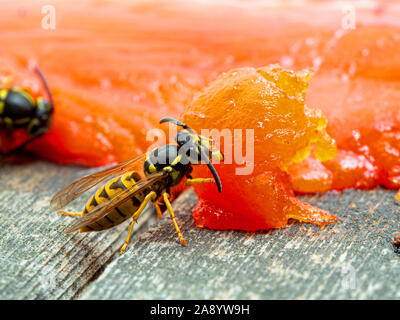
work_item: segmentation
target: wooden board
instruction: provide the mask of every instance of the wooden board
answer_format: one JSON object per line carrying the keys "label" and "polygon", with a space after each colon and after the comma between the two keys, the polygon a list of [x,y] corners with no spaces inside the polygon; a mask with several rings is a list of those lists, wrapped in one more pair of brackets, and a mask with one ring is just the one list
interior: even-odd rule
{"label": "wooden board", "polygon": [[[43,162],[37,162],[22,166],[7,166],[0,168],[0,222],[1,226],[0,233],[0,299],[67,299],[72,298],[85,287],[90,280],[105,266],[119,249],[126,236],[126,224],[106,232],[86,234],[65,234],[61,231],[68,225],[72,225],[74,218],[60,215],[49,210],[49,201],[54,193],[67,184],[90,171],[84,170],[74,167],[63,167]],[[67,207],[73,211],[81,211],[87,199],[84,197],[80,200]],[[151,221],[151,212],[146,212],[136,229],[137,231]]]}
{"label": "wooden board", "polygon": [[312,203],[332,211],[343,220],[336,225],[323,228],[306,224],[296,224],[281,230],[275,230],[264,233],[250,233],[230,231],[215,231],[196,228],[190,213],[195,204],[193,193],[185,193],[175,204],[178,222],[189,245],[185,248],[180,247],[171,223],[167,216],[138,239],[133,248],[125,255],[116,258],[99,279],[88,286],[82,295],[83,299],[338,299],[349,298],[360,299],[399,298],[400,276],[398,272],[400,265],[400,257],[392,252],[391,237],[394,230],[399,227],[398,207],[393,204],[394,192],[377,190],[368,192],[348,191],[341,194],[334,193],[306,198]]}
{"label": "wooden board", "polygon": [[[396,299],[400,298],[400,257],[393,253],[391,241],[394,231],[400,229],[400,208],[394,204],[394,192],[380,189],[369,191],[350,191],[303,197],[303,199],[337,214],[342,220],[338,224],[324,228],[306,224],[292,224],[288,228],[260,233],[251,233],[231,231],[216,231],[197,228],[190,213],[197,201],[193,192],[189,189],[174,202],[177,218],[189,247],[181,247],[168,214],[156,222],[152,211],[148,210],[135,228],[136,233],[127,252],[121,256],[118,252],[126,235],[127,223],[113,230],[92,234],[63,234],[62,229],[73,223],[74,218],[62,216],[49,210],[48,203],[54,192],[83,173],[81,169],[70,167],[61,167],[43,162],[35,162],[24,166],[7,166],[0,169],[0,221],[2,225],[0,232],[0,299],[222,299]],[[84,200],[70,204],[69,209],[81,210]]]}

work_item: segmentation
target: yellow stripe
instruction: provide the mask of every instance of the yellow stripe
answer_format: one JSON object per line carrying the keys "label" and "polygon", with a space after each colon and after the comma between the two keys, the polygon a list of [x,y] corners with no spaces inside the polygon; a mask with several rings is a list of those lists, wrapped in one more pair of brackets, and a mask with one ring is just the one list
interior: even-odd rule
{"label": "yellow stripe", "polygon": [[30,132],[32,128],[35,124],[40,124],[39,120],[36,118],[35,118],[31,120],[27,128],[27,131]]}
{"label": "yellow stripe", "polygon": [[108,201],[108,198],[104,198],[100,196],[101,192],[103,188],[100,188],[95,194],[94,196],[97,203],[98,204],[99,204],[103,202]]}
{"label": "yellow stripe", "polygon": [[4,101],[0,101],[0,115],[3,114],[4,109],[5,105]]}
{"label": "yellow stripe", "polygon": [[200,141],[200,138],[198,134],[195,134],[188,132],[188,136],[189,134],[192,138],[192,143],[196,143]]}
{"label": "yellow stripe", "polygon": [[124,174],[121,178],[122,183],[123,183],[126,188],[130,188],[131,187],[133,183],[130,181],[131,180],[126,178],[130,178],[130,173],[126,173],[128,174]]}
{"label": "yellow stripe", "polygon": [[46,102],[42,97],[38,97],[36,101],[37,101],[36,104],[39,109],[48,109],[46,108],[44,103]]}
{"label": "yellow stripe", "polygon": [[151,173],[155,173],[157,170],[155,166],[153,165],[155,164],[150,164],[149,167],[149,172]]}
{"label": "yellow stripe", "polygon": [[90,198],[86,204],[86,206],[85,206],[87,211],[89,212],[95,208],[95,206],[90,206],[91,203],[93,199],[93,196],[91,197]]}
{"label": "yellow stripe", "polygon": [[175,166],[178,162],[179,163],[182,157],[182,154],[179,154],[172,163],[171,166]]}
{"label": "yellow stripe", "polygon": [[[104,190],[108,197],[107,198],[100,196],[103,190],[103,187],[97,190],[97,192],[90,198],[86,204],[85,208],[89,212],[95,208],[95,206],[90,205],[94,198],[98,205],[99,204],[108,201],[113,198],[123,190],[121,188],[115,189],[110,189],[111,185],[119,180],[123,183],[126,188],[130,188],[136,181],[130,178],[132,172],[129,172],[121,176],[117,177],[110,181],[104,186]],[[128,205],[123,205],[119,208],[124,214],[128,216],[132,214],[130,210],[134,209],[133,204],[126,204]],[[117,217],[116,216],[116,211],[114,215],[113,213],[113,218]],[[131,203],[131,201],[127,201],[127,203]],[[111,220],[117,220],[113,219]]]}
{"label": "yellow stripe", "polygon": [[8,92],[8,91],[7,89],[4,89],[0,90],[0,99],[5,100],[7,96]]}
{"label": "yellow stripe", "polygon": [[117,177],[106,184],[105,189],[110,198],[112,198],[114,197],[116,193],[120,192],[121,189],[110,189],[110,187],[112,184],[120,179],[120,177]]}

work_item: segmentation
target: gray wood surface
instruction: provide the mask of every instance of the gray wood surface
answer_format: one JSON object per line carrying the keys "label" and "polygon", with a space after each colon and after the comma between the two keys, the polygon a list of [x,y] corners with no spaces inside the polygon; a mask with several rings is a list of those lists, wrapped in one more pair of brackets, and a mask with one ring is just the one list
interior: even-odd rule
{"label": "gray wood surface", "polygon": [[[128,224],[101,233],[68,235],[61,233],[64,227],[73,223],[74,218],[62,216],[49,210],[48,202],[56,190],[83,174],[82,168],[64,167],[38,161],[24,166],[7,166],[0,168],[0,278],[0,299],[222,299],[340,299],[344,298],[365,299],[400,299],[400,256],[393,253],[391,241],[394,231],[400,229],[400,209],[394,202],[394,192],[385,190],[332,192],[321,195],[302,197],[302,199],[337,214],[343,220],[335,225],[322,228],[307,224],[292,223],[288,228],[260,233],[251,233],[232,231],[217,231],[197,228],[191,216],[191,212],[197,201],[193,191],[188,190],[174,202],[178,222],[188,243],[188,247],[181,247],[169,217],[166,213],[159,221],[155,221],[152,210],[148,210],[135,227],[136,233],[127,252],[123,256],[118,253],[126,235]],[[68,209],[81,210],[86,198],[71,204]]]}
{"label": "gray wood surface", "polygon": [[[114,254],[118,252],[126,234],[126,225],[122,225],[107,232],[99,233],[82,234],[76,233],[66,235],[62,231],[65,227],[72,224],[75,218],[61,215],[49,210],[49,201],[54,193],[67,184],[90,171],[72,167],[63,167],[43,162],[35,162],[21,166],[14,166],[8,165],[0,168],[0,275],[0,299],[69,299],[75,297],[101,269],[105,267]],[[87,199],[84,197],[80,200],[67,207],[73,211],[81,211]],[[150,212],[146,212],[136,228],[137,232],[150,221]]]}

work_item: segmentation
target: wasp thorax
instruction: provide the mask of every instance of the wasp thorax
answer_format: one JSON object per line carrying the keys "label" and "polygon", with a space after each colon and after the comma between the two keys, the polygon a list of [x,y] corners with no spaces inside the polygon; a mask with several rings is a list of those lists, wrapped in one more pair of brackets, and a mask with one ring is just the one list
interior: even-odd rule
{"label": "wasp thorax", "polygon": [[161,169],[166,166],[168,166],[172,164],[177,157],[178,155],[178,150],[177,146],[173,145],[164,145],[151,151],[149,158],[150,161],[156,168]]}
{"label": "wasp thorax", "polygon": [[169,175],[168,182],[171,185],[175,185],[180,182],[184,175],[188,172],[190,165],[189,163],[185,164],[181,162],[182,158],[179,152],[179,147],[175,145],[164,145],[150,152],[144,164],[145,172],[147,175],[162,171]]}

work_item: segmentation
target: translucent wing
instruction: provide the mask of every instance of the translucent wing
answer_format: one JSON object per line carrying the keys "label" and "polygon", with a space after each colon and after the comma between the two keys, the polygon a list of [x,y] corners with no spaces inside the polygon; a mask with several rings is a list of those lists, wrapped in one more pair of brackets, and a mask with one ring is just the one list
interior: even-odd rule
{"label": "translucent wing", "polygon": [[70,233],[73,232],[90,224],[95,222],[103,217],[114,208],[119,206],[139,192],[144,190],[163,178],[165,176],[163,172],[158,172],[149,176],[144,180],[140,180],[129,188],[121,191],[112,198],[106,202],[102,202],[86,215],[77,223],[63,231],[66,233]]}
{"label": "translucent wing", "polygon": [[62,208],[85,192],[89,190],[95,186],[111,178],[122,174],[128,171],[136,171],[140,172],[141,168],[138,171],[135,167],[139,162],[145,158],[145,154],[144,154],[137,157],[104,170],[84,177],[74,182],[56,193],[53,197],[50,202],[50,207],[55,210],[61,209]]}

